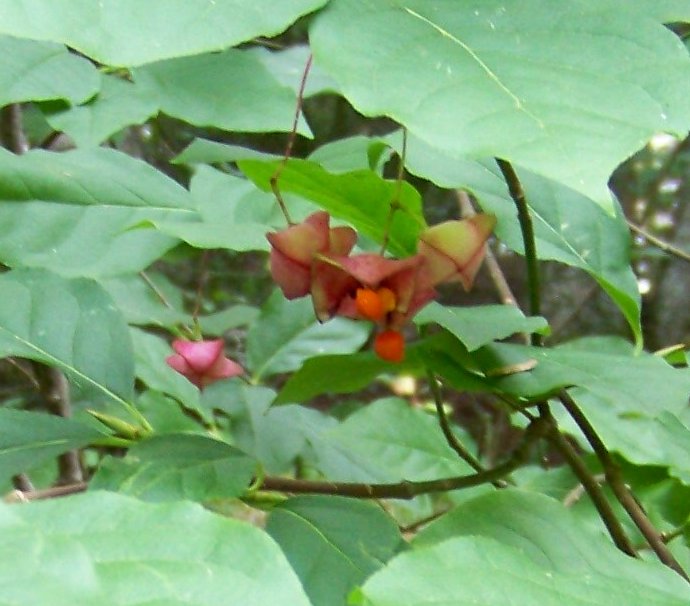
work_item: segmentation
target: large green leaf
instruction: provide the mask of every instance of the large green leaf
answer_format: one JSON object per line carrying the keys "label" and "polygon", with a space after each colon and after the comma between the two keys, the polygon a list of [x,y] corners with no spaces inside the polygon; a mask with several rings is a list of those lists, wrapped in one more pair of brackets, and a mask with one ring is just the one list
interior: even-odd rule
{"label": "large green leaf", "polygon": [[[622,212],[615,204],[613,214],[608,213],[592,200],[569,188],[525,170],[517,170],[525,192],[533,223],[538,257],[544,260],[554,260],[583,270],[590,274],[609,295],[621,310],[638,340],[641,339],[640,316],[640,297],[635,276],[630,265],[630,234]],[[483,209],[498,217],[495,232],[498,238],[510,248],[522,255],[524,249],[516,208],[500,170],[493,160],[456,159],[433,148],[418,139],[408,141],[407,169],[430,180],[443,187],[468,189],[476,196]],[[393,143],[399,148],[399,140]]]}
{"label": "large green leaf", "polygon": [[589,531],[559,503],[544,496],[508,490],[491,493],[466,503],[434,523],[418,537],[413,550],[395,558],[365,584],[362,590],[367,605],[380,606],[403,603],[410,606],[439,603],[461,606],[490,606],[506,603],[516,606],[531,606],[536,603],[546,606],[606,606],[616,602],[633,606],[680,606],[690,600],[690,589],[681,578],[658,562],[643,562],[624,555],[596,531]]}
{"label": "large green leaf", "polygon": [[[227,130],[255,132],[276,131],[289,132],[292,128],[296,103],[295,93],[289,88],[279,83],[268,71],[256,56],[236,49],[231,49],[224,52],[177,58],[146,65],[134,71],[135,83],[139,93],[156,100],[161,112],[199,126],[211,126]],[[309,129],[302,119],[298,130],[303,134],[309,134]]]}
{"label": "large green leaf", "polygon": [[91,427],[73,420],[46,414],[0,408],[0,485],[4,484],[13,475],[24,472],[69,450],[81,447],[103,436],[101,432]]}
{"label": "large green leaf", "polygon": [[324,496],[303,496],[290,499],[272,509],[265,529],[278,543],[298,575],[313,606],[346,606],[349,592],[384,565],[394,554],[402,542],[397,526],[379,507],[372,504],[340,497]]}
{"label": "large green leaf", "polygon": [[351,415],[342,423],[325,432],[322,436],[329,446],[338,450],[341,456],[339,461],[331,457],[320,461],[320,466],[329,478],[348,481],[387,482],[426,480],[461,475],[472,471],[468,464],[447,444],[435,416],[410,406],[408,402],[397,398],[386,398],[367,405]]}
{"label": "large green leaf", "polygon": [[451,307],[432,302],[418,313],[414,319],[415,323],[421,325],[436,323],[445,328],[455,336],[466,346],[468,350],[472,351],[494,340],[505,338],[519,332],[530,333],[537,332],[543,334],[548,333],[548,325],[545,319],[538,317],[525,317],[519,308],[512,305],[488,305],[472,307]]}
{"label": "large green leaf", "polygon": [[247,335],[247,362],[252,372],[252,381],[257,382],[264,376],[297,369],[305,360],[314,356],[356,351],[367,339],[370,329],[367,323],[354,321],[343,318],[336,318],[324,324],[316,322],[311,301],[307,298],[290,301],[286,300],[279,291],[275,291],[266,303],[259,318],[254,322]]}
{"label": "large green leaf", "polygon": [[66,108],[44,107],[47,120],[54,129],[67,133],[79,147],[97,146],[109,137],[127,126],[142,123],[158,111],[158,105],[150,91],[146,91],[124,79],[115,76],[101,75],[101,85],[97,96],[82,105]]}
{"label": "large green leaf", "polygon": [[229,444],[201,435],[178,433],[170,433],[151,437],[130,448],[125,458],[109,458],[102,463],[91,485],[93,489],[106,489],[120,492],[146,500],[155,501],[172,501],[184,499],[202,501],[239,496],[245,492],[256,469],[255,461]]}
{"label": "large green leaf", "polygon": [[[331,174],[315,162],[293,159],[288,162],[280,177],[279,186],[281,191],[293,193],[312,201],[335,216],[347,221],[364,234],[379,242],[383,240],[386,227],[389,223],[390,204],[397,195],[398,185],[394,182],[384,180],[373,171],[360,170],[342,174]],[[400,256],[408,256],[415,253],[419,234],[426,226],[422,213],[419,193],[408,183],[402,182],[399,194],[400,209],[393,216],[390,222],[389,245],[391,251]],[[251,160],[243,160],[238,163],[242,171],[264,191],[270,191],[270,180],[277,167],[276,163]]]}
{"label": "large green leaf", "polygon": [[60,99],[72,103],[81,103],[97,92],[99,85],[98,72],[90,62],[69,52],[63,45],[45,42],[30,41],[0,35],[0,54],[5,58],[0,65],[0,107],[12,103]]}
{"label": "large green leaf", "polygon": [[93,149],[56,154],[38,150],[18,157],[0,149],[0,261],[11,266],[45,267],[63,275],[98,276],[128,273],[141,270],[175,244],[177,240],[148,229],[131,229],[142,221],[175,217],[180,220],[191,220],[197,216],[188,192],[151,166],[113,150]]}
{"label": "large green leaf", "polygon": [[123,606],[161,605],[174,606],[215,606],[234,603],[252,606],[271,604],[310,606],[297,578],[277,546],[265,533],[247,524],[215,515],[192,503],[149,504],[116,494],[95,492],[75,497],[13,506],[0,504],[0,525],[4,534],[0,552],[0,604],[32,606]]}
{"label": "large green leaf", "polygon": [[278,4],[272,0],[228,0],[210,3],[206,0],[192,0],[172,5],[166,0],[149,0],[143,4],[137,0],[105,0],[95,3],[89,0],[0,0],[0,32],[22,37],[62,42],[102,63],[117,66],[133,66],[173,57],[184,56],[219,50],[261,36],[277,35],[301,16],[322,6],[327,0],[282,0]]}
{"label": "large green leaf", "polygon": [[0,275],[0,357],[15,356],[30,358],[63,370],[78,389],[97,397],[121,402],[130,399],[133,393],[134,374],[131,343],[124,320],[108,295],[97,283],[86,279],[66,279],[51,273],[39,270],[15,270]]}
{"label": "large green leaf", "polygon": [[407,127],[411,133],[454,156],[500,156],[571,187],[608,206],[606,184],[613,169],[659,130],[686,131],[690,120],[690,59],[678,38],[642,11],[588,0],[568,0],[555,5],[547,0],[530,0],[515,5],[498,0],[451,2],[447,0],[415,0],[402,4],[394,0],[332,0],[310,28],[310,40],[317,63],[337,81],[346,97],[365,115],[388,115]]}
{"label": "large green leaf", "polygon": [[414,547],[438,544],[452,537],[482,537],[499,541],[502,545],[521,551],[525,559],[538,566],[559,574],[588,576],[594,574],[611,581],[626,579],[638,585],[639,589],[664,589],[668,578],[670,595],[682,596],[687,590],[671,571],[658,564],[643,564],[624,555],[596,528],[587,528],[578,517],[559,502],[543,495],[510,489],[486,494],[460,505],[422,531],[414,540]]}

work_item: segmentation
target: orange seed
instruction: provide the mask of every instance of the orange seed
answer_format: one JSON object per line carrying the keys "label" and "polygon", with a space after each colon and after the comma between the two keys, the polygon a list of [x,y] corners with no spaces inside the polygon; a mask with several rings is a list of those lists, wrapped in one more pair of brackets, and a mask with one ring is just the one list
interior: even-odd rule
{"label": "orange seed", "polygon": [[405,345],[403,336],[400,332],[393,330],[385,330],[377,335],[374,342],[374,352],[382,359],[391,362],[401,362],[404,358]]}

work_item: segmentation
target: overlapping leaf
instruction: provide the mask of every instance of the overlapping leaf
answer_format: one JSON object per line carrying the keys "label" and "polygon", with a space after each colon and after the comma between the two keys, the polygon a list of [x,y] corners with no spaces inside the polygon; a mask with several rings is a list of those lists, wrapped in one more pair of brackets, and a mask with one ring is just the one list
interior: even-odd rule
{"label": "overlapping leaf", "polygon": [[322,325],[316,321],[311,302],[308,298],[288,301],[276,290],[274,295],[269,299],[261,315],[251,328],[247,336],[247,362],[252,372],[252,381],[258,381],[264,376],[297,369],[303,361],[314,356],[355,351],[366,341],[370,328],[366,323],[340,318],[336,318]]}
{"label": "overlapping leaf", "polygon": [[339,497],[303,496],[290,499],[273,509],[267,523],[267,531],[278,543],[301,580],[313,606],[338,606],[347,604],[347,596],[353,588],[361,583],[390,559],[402,542],[400,534],[394,522],[378,507],[372,504]]}
{"label": "overlapping leaf", "polygon": [[502,603],[527,606],[537,603],[547,606],[606,606],[615,601],[633,606],[679,606],[690,600],[690,589],[680,577],[659,563],[639,561],[624,555],[597,533],[586,529],[558,503],[547,497],[514,491],[501,491],[480,497],[460,506],[428,528],[416,541],[417,548],[394,559],[365,584],[362,591],[368,605],[379,606],[403,602],[411,606],[433,603],[486,606]]}
{"label": "overlapping leaf", "polygon": [[4,295],[0,299],[0,357],[15,356],[30,358],[61,369],[66,373],[76,387],[98,397],[122,402],[131,398],[133,392],[134,374],[132,359],[132,347],[124,320],[108,295],[97,283],[86,279],[66,279],[51,273],[39,270],[15,270],[0,275],[0,289]]}
{"label": "overlapping leaf", "polygon": [[279,3],[269,0],[234,0],[210,3],[206,0],[191,0],[171,6],[167,0],[150,0],[143,4],[137,0],[105,0],[95,3],[90,0],[1,0],[0,5],[0,32],[20,37],[61,42],[102,63],[117,66],[133,66],[164,59],[220,50],[260,36],[270,36],[280,33],[301,16],[323,6],[327,0],[283,0]]}
{"label": "overlapping leaf", "polygon": [[19,507],[0,504],[0,526],[4,530],[0,551],[0,605],[5,606],[20,603],[26,606],[136,606],[144,603],[183,606],[214,606],[225,603],[240,603],[250,606],[284,603],[296,606],[310,606],[298,580],[279,548],[265,533],[247,524],[215,515],[192,503],[150,504],[112,493],[94,492],[71,498],[32,503]]}
{"label": "overlapping leaf", "polygon": [[180,433],[171,433],[148,438],[129,449],[127,457],[105,459],[91,483],[93,488],[117,491],[149,501],[172,501],[185,499],[199,501],[238,496],[245,492],[256,469],[256,462],[240,451],[226,443],[205,436]]}
{"label": "overlapping leaf", "polygon": [[444,0],[413,0],[402,5],[394,0],[333,0],[315,20],[309,35],[317,64],[335,78],[347,98],[365,115],[388,115],[406,126],[411,133],[456,157],[467,155],[476,157],[499,156],[569,186],[608,206],[606,184],[612,170],[658,130],[687,131],[690,99],[690,59],[678,38],[642,11],[622,11],[619,6],[572,0],[555,5],[547,0],[534,0],[514,5],[500,1],[451,3]]}
{"label": "overlapping leaf", "polygon": [[46,414],[0,408],[0,485],[2,485],[14,475],[28,470],[69,450],[83,446],[103,436],[101,432],[91,427],[73,420]]}
{"label": "overlapping leaf", "polygon": [[43,267],[68,276],[94,276],[113,275],[141,270],[175,244],[177,240],[148,229],[132,229],[141,222],[175,217],[179,220],[190,220],[197,216],[188,192],[151,166],[115,151],[103,149],[69,151],[58,154],[38,150],[18,157],[0,149],[0,261],[11,266]]}
{"label": "overlapping leaf", "polygon": [[[223,52],[171,59],[144,66],[133,71],[138,95],[153,99],[162,112],[198,126],[211,126],[227,130],[255,132],[291,131],[295,111],[296,95],[291,89],[279,83],[268,71],[256,56],[240,50],[231,49]],[[297,130],[303,134],[309,134],[308,126],[302,119]]]}
{"label": "overlapping leaf", "polygon": [[[635,276],[630,265],[630,235],[623,215],[616,205],[614,214],[605,211],[592,200],[569,188],[525,170],[517,170],[518,176],[524,189],[534,228],[538,259],[557,261],[584,270],[594,278],[618,306],[630,325],[637,340],[641,340],[640,313],[640,297]],[[443,187],[467,189],[475,195],[483,209],[497,216],[496,235],[510,248],[522,254],[524,249],[516,208],[500,170],[493,160],[477,160],[453,158],[417,139],[408,141],[407,167],[413,173],[424,177]]]}
{"label": "overlapping leaf", "polygon": [[0,35],[0,54],[5,58],[0,65],[0,107],[10,104],[29,101],[64,100],[70,103],[81,103],[97,92],[99,85],[99,77],[95,67],[85,59],[72,54],[61,44],[26,40]]}
{"label": "overlapping leaf", "polygon": [[455,336],[471,351],[489,343],[494,340],[502,339],[521,332],[526,333],[538,332],[543,334],[548,331],[548,325],[542,317],[526,317],[517,307],[509,305],[489,305],[473,307],[459,307],[443,306],[433,301],[416,315],[414,321],[420,325],[436,323],[445,328]]}
{"label": "overlapping leaf", "polygon": [[[341,174],[331,174],[316,163],[302,160],[290,160],[281,174],[279,186],[281,191],[293,193],[312,201],[336,217],[346,220],[361,232],[379,242],[383,241],[391,203],[399,195],[400,210],[394,213],[390,222],[389,243],[391,252],[400,256],[408,256],[415,253],[419,234],[426,225],[421,210],[421,200],[418,192],[404,181],[400,187],[394,182],[384,180],[372,171],[362,170]],[[244,160],[239,162],[240,169],[263,190],[270,191],[270,180],[276,169],[277,163]]]}

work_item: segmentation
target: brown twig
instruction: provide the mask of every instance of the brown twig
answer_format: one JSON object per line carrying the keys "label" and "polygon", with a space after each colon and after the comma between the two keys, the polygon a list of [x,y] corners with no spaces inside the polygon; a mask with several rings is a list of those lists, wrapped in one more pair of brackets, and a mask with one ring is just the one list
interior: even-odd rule
{"label": "brown twig", "polygon": [[283,172],[291,155],[295,140],[299,119],[302,111],[304,92],[308,75],[313,61],[313,56],[310,54],[306,62],[299,88],[297,98],[296,108],[291,132],[289,134],[284,156],[270,179],[270,183],[272,191],[289,225],[293,224],[286,205],[278,186],[279,179]]}
{"label": "brown twig", "polygon": [[626,485],[623,478],[618,464],[614,461],[605,445],[596,431],[582,411],[566,390],[560,390],[559,399],[568,413],[578,426],[597,456],[603,468],[607,482],[615,496],[644,537],[661,562],[676,572],[687,581],[690,582],[690,578],[662,540],[659,531],[655,528]]}
{"label": "brown twig", "polygon": [[[52,414],[66,418],[71,417],[71,404],[68,381],[63,373],[58,369],[37,363],[33,363],[34,374],[40,386],[40,390],[45,406]],[[70,450],[58,456],[58,466],[59,472],[57,485],[70,485],[83,481],[84,477],[78,450]]]}
{"label": "brown twig", "polygon": [[26,491],[16,490],[12,491],[3,497],[3,501],[7,503],[13,503],[24,502],[47,499],[69,495],[86,491],[88,484],[85,482],[79,482],[69,485],[61,485],[45,489]]}
{"label": "brown twig", "polygon": [[547,428],[540,418],[535,418],[526,430],[522,441],[507,461],[491,469],[468,475],[425,481],[405,481],[397,483],[375,484],[302,480],[277,477],[264,477],[259,490],[277,491],[291,493],[325,494],[364,499],[383,499],[387,498],[404,499],[411,499],[419,495],[439,492],[443,492],[472,487],[502,479],[527,461],[533,444],[544,435]]}
{"label": "brown twig", "polygon": [[652,234],[629,220],[626,220],[630,230],[640,235],[650,243],[661,250],[687,262],[690,262],[690,254],[678,248],[666,241]]}
{"label": "brown twig", "polygon": [[5,147],[16,154],[23,154],[29,151],[30,147],[23,130],[21,105],[14,103],[6,106],[0,110],[0,139]]}

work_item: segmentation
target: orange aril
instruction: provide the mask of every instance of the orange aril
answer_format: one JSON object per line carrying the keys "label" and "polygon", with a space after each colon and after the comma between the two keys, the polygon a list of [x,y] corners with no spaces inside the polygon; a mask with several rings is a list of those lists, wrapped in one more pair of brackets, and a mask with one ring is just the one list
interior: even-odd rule
{"label": "orange aril", "polygon": [[401,362],[404,358],[405,345],[403,336],[400,332],[393,330],[385,330],[377,335],[374,342],[374,352],[382,359],[391,362]]}
{"label": "orange aril", "polygon": [[389,288],[383,287],[376,290],[369,288],[358,288],[355,297],[355,302],[357,311],[362,317],[375,322],[380,321],[389,312],[394,310],[396,306],[396,300],[395,293]]}
{"label": "orange aril", "polygon": [[397,303],[396,296],[394,292],[390,289],[386,287],[380,287],[376,292],[380,299],[385,314],[394,310],[395,310]]}
{"label": "orange aril", "polygon": [[360,315],[367,319],[374,321],[378,321],[382,319],[385,313],[381,299],[377,293],[373,290],[368,288],[358,288],[356,292],[355,302],[357,311]]}

